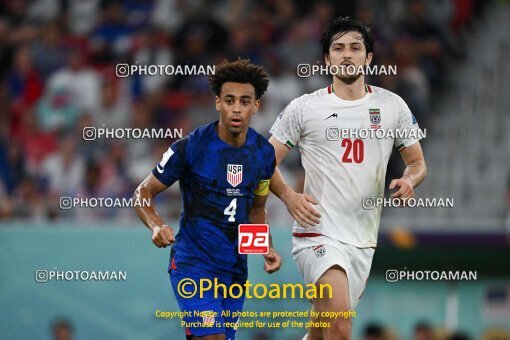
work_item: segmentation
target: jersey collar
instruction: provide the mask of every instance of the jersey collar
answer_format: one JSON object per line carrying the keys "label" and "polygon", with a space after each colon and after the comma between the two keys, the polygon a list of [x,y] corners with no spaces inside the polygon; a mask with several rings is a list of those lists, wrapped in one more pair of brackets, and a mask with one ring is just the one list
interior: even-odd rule
{"label": "jersey collar", "polygon": [[[327,87],[328,94],[332,94],[334,93],[334,89],[333,84],[332,84]],[[371,85],[365,84],[365,87],[366,93],[372,93],[372,88],[369,86]]]}

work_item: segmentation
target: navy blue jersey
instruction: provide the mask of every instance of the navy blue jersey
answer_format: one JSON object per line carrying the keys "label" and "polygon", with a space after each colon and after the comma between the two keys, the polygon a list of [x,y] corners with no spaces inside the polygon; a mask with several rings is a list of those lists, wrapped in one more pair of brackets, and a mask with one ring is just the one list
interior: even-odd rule
{"label": "navy blue jersey", "polygon": [[247,256],[238,254],[238,241],[237,232],[239,224],[249,223],[249,213],[253,202],[255,189],[260,181],[270,179],[275,171],[275,154],[273,146],[253,129],[248,129],[246,143],[240,147],[234,147],[226,143],[219,138],[216,130],[218,121],[198,128],[184,138],[172,144],[152,172],[157,179],[168,186],[179,180],[183,204],[180,221],[180,228],[171,252],[171,266],[181,271],[195,272],[206,271],[225,277],[247,278]]}

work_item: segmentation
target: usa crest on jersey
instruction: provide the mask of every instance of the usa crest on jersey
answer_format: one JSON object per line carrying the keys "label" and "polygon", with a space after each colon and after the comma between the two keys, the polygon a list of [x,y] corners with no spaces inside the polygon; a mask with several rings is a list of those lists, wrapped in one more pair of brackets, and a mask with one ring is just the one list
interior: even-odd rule
{"label": "usa crest on jersey", "polygon": [[243,166],[242,165],[232,164],[228,164],[227,169],[227,182],[233,186],[234,187],[238,186],[242,181],[243,170]]}

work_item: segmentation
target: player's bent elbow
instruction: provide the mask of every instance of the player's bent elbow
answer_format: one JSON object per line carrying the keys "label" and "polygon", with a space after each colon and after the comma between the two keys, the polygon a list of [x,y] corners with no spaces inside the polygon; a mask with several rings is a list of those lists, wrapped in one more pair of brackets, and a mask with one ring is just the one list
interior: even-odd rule
{"label": "player's bent elbow", "polygon": [[[133,201],[141,201],[144,199],[151,199],[152,197],[150,189],[143,183],[141,183],[135,190],[132,196]],[[135,209],[138,210],[139,206],[135,206]]]}
{"label": "player's bent elbow", "polygon": [[425,160],[423,159],[422,158],[419,162],[420,165],[422,169],[422,182],[425,179],[428,173],[428,172]]}

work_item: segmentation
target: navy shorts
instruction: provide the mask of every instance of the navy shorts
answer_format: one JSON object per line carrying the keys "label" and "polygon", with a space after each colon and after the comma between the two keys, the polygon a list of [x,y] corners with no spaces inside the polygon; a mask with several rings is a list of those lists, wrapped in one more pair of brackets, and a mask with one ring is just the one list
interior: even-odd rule
{"label": "navy shorts", "polygon": [[[182,320],[186,323],[186,335],[203,336],[217,334],[225,334],[227,340],[234,340],[237,328],[238,316],[242,310],[244,299],[244,294],[239,294],[240,291],[234,291],[234,297],[226,296],[224,298],[223,289],[219,289],[216,298],[214,295],[214,288],[204,291],[201,298],[197,289],[200,287],[200,279],[208,279],[213,281],[215,277],[210,274],[202,274],[183,272],[173,269],[170,272],[170,279],[174,292],[176,298],[181,311],[186,313]],[[223,284],[228,288],[230,285],[218,278],[218,283]],[[186,297],[194,291],[197,288],[195,296],[190,297]]]}

